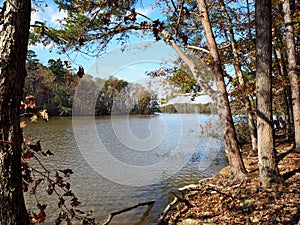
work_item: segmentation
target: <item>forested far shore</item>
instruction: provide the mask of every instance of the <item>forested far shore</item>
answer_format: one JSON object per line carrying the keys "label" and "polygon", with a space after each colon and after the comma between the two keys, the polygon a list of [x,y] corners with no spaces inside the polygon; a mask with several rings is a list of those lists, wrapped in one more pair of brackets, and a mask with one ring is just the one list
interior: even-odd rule
{"label": "forested far shore", "polygon": [[124,80],[110,76],[106,79],[94,78],[90,75],[82,75],[75,71],[70,70],[67,60],[64,62],[59,59],[50,59],[47,66],[40,63],[33,51],[29,51],[27,57],[27,62],[26,66],[28,74],[25,81],[23,100],[27,97],[27,105],[34,104],[33,108],[29,107],[24,110],[22,114],[28,116],[42,109],[46,109],[51,116],[69,116],[73,113],[81,115],[88,115],[92,114],[99,115],[122,114],[152,114],[159,111],[159,107],[157,95],[152,90],[148,90],[140,84],[136,83],[130,83]]}

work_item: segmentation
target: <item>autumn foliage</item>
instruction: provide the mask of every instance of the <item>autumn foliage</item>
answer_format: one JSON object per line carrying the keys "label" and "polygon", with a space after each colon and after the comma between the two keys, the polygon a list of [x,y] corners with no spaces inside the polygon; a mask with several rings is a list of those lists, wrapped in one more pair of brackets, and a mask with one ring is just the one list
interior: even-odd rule
{"label": "autumn foliage", "polygon": [[[50,169],[46,168],[41,159],[45,158],[49,158],[48,161],[54,155],[51,150],[43,150],[40,140],[34,141],[32,137],[24,140],[22,147],[22,157],[21,161],[22,177],[22,188],[24,193],[29,192],[30,196],[36,200],[36,209],[29,209],[30,215],[30,220],[32,224],[43,223],[45,222],[47,217],[46,212],[47,206],[47,202],[41,204],[36,192],[41,192],[48,196],[56,195],[57,201],[57,207],[58,215],[53,224],[58,225],[64,221],[69,225],[71,225],[73,220],[83,221],[86,224],[95,224],[95,219],[92,217],[90,212],[86,213],[77,208],[81,204],[80,202],[71,189],[71,185],[69,182],[70,175],[73,174],[73,170],[68,168],[66,169],[56,169],[55,172],[51,172],[53,168]],[[37,122],[36,118],[41,117],[46,122],[49,120],[46,109],[37,113],[37,115],[32,115],[31,122]],[[27,103],[21,102],[21,109],[25,109],[29,108],[34,109],[35,107],[34,96],[30,96],[26,98],[31,100]],[[22,129],[25,129],[24,120],[21,124]]]}

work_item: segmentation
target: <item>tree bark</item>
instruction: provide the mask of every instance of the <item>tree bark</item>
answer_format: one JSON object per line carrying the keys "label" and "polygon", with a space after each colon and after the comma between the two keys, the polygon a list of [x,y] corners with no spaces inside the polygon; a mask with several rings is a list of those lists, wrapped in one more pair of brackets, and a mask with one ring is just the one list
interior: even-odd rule
{"label": "tree bark", "polygon": [[298,78],[297,69],[297,60],[295,44],[295,38],[292,18],[291,13],[290,5],[290,1],[286,0],[283,1],[283,6],[284,20],[286,31],[287,58],[288,64],[288,74],[290,81],[292,100],[293,117],[294,125],[294,127],[295,147],[297,151],[300,151],[300,94]]}
{"label": "tree bark", "polygon": [[272,39],[271,16],[271,0],[261,0],[256,2],[256,33],[257,37],[256,42],[256,86],[257,108],[258,149],[258,156],[260,180],[262,186],[269,186],[279,181],[279,175],[275,152],[272,113],[272,92],[271,83],[272,76],[271,72],[272,54]]}
{"label": "tree bark", "polygon": [[236,135],[232,118],[226,87],[224,80],[223,71],[221,65],[218,51],[214,36],[212,30],[206,5],[205,0],[197,0],[199,11],[201,18],[202,25],[204,30],[206,39],[208,44],[208,49],[209,49],[212,62],[213,70],[218,90],[214,100],[215,100],[217,107],[218,114],[220,118],[223,133],[223,137],[225,142],[225,147],[228,155],[228,159],[233,177],[236,178],[245,177],[246,171],[239,149]]}
{"label": "tree bark", "polygon": [[[293,113],[290,113],[292,109],[291,110],[290,104],[291,106],[290,101],[291,96],[290,93],[290,86],[285,86],[283,92],[283,98],[285,103],[284,106],[285,110],[284,111],[284,119],[285,125],[284,129],[285,129],[286,140],[290,140],[291,134],[291,123],[290,125],[291,118],[291,114]],[[287,71],[279,48],[275,48],[274,51],[275,60],[277,61],[279,74],[283,77],[287,77]]]}
{"label": "tree bark", "polygon": [[[220,0],[221,6],[223,10],[228,23],[229,30],[229,34],[231,41],[231,46],[233,53],[234,58],[233,59],[233,64],[236,76],[237,76],[239,85],[241,87],[241,91],[245,89],[245,82],[242,71],[241,66],[239,59],[238,52],[236,45],[236,42],[231,19],[226,9],[225,5],[224,0]],[[251,102],[249,98],[248,94],[245,90],[245,93],[242,93],[242,100],[247,114],[249,130],[250,130],[250,134],[252,146],[252,150],[254,154],[257,154],[257,133],[256,126],[254,120],[254,114],[251,106]]]}
{"label": "tree bark", "polygon": [[10,0],[5,2],[3,9],[3,29],[0,34],[0,52],[1,56],[0,71],[0,140],[4,141],[0,145],[0,224],[5,225],[9,225],[20,224],[24,225],[29,224],[29,218],[25,206],[22,188],[21,159],[21,146],[23,141],[22,132],[20,128],[20,105],[26,73],[25,64],[28,42],[30,24],[31,4],[30,0]]}

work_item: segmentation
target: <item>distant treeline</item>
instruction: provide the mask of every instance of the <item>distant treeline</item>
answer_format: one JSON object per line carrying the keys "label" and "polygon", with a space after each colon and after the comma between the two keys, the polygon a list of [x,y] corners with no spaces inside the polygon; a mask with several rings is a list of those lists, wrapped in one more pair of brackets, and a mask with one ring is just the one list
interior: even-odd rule
{"label": "distant treeline", "polygon": [[175,104],[171,104],[163,106],[160,107],[160,111],[163,113],[190,113],[205,114],[216,113],[216,109],[214,104],[210,103],[204,104],[197,104],[181,103],[177,103]]}
{"label": "distant treeline", "polygon": [[24,90],[24,98],[29,95],[33,95],[36,106],[36,110],[46,109],[50,115],[68,116],[74,113],[82,115],[99,115],[122,114],[151,114],[159,111],[159,106],[156,94],[151,91],[145,89],[142,85],[125,81],[111,76],[106,79],[97,78],[87,75],[83,75],[81,70],[79,74],[74,71],[70,70],[70,62],[50,59],[47,66],[40,63],[33,51],[29,51],[27,59],[27,74]]}

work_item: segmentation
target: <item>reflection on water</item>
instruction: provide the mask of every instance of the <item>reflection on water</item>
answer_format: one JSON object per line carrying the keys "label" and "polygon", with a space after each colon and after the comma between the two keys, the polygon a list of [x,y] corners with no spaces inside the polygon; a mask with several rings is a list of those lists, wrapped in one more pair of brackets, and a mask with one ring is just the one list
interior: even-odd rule
{"label": "reflection on water", "polygon": [[[72,118],[51,118],[48,123],[40,122],[36,124],[29,124],[25,131],[25,139],[29,134],[40,141],[44,150],[50,149],[55,156],[42,160],[50,170],[71,168],[75,172],[70,177],[71,188],[81,203],[80,210],[93,210],[97,220],[102,223],[109,213],[134,205],[140,202],[155,200],[156,202],[148,216],[142,222],[142,216],[146,211],[147,205],[114,217],[110,224],[121,225],[144,224],[154,224],[163,209],[170,202],[170,191],[190,183],[195,183],[201,179],[216,173],[227,164],[218,135],[217,122],[211,122],[214,116],[208,115],[168,115],[162,114],[158,116],[105,117],[100,117],[92,120],[96,129],[92,131],[91,118],[81,118],[72,123]],[[46,198],[48,205],[46,212],[48,221],[51,225],[58,215],[57,206],[57,198],[51,195],[48,201],[48,196],[39,196],[42,200]],[[121,162],[128,167],[137,169],[139,171],[119,171],[114,165],[106,164],[104,150],[109,153],[116,162]],[[26,195],[28,205],[34,205],[33,197]],[[100,141],[101,149],[95,140],[95,134]],[[119,177],[125,182],[112,182]],[[73,133],[74,123],[76,127]],[[135,182],[140,182],[137,186]],[[76,137],[75,141],[74,132]]]}

